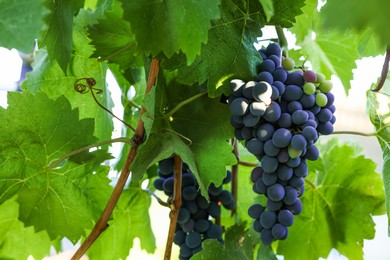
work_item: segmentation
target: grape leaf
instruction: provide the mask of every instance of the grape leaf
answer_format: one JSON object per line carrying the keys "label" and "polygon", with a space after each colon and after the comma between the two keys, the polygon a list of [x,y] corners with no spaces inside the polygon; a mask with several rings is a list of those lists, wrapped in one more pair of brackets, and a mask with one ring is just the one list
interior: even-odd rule
{"label": "grape leaf", "polygon": [[98,23],[90,26],[88,30],[89,36],[92,40],[91,44],[94,45],[95,49],[93,56],[102,60],[107,60],[121,65],[122,68],[128,68],[137,60],[136,51],[137,47],[134,34],[131,33],[129,23],[121,18],[120,10],[115,10],[106,12],[104,18],[98,20]]}
{"label": "grape leaf", "polygon": [[259,0],[259,1],[261,4],[263,9],[266,16],[266,20],[268,23],[274,14],[274,6],[272,0]]}
{"label": "grape leaf", "polygon": [[121,0],[124,11],[124,18],[129,21],[136,37],[139,50],[151,54],[155,56],[162,52],[169,57],[181,50],[187,55],[188,61],[190,64],[200,52],[201,44],[207,42],[207,33],[211,25],[210,20],[219,18],[219,0],[180,1],[180,2],[170,0],[162,2],[151,0],[127,1]]}
{"label": "grape leaf", "polygon": [[[308,179],[305,184],[305,193],[302,198],[303,210],[301,214],[296,217],[294,223],[289,229],[289,237],[284,241],[280,241],[278,245],[277,254],[282,254],[286,260],[293,259],[317,259],[321,257],[326,258],[333,247],[349,259],[363,259],[363,239],[373,239],[375,234],[375,225],[371,215],[383,214],[384,208],[384,199],[383,184],[380,174],[375,172],[376,164],[371,160],[356,153],[356,149],[347,144],[333,146],[322,155],[323,172],[313,172],[311,168],[311,162],[309,162],[310,175],[318,176],[313,182]],[[300,249],[296,250],[297,243]]]}
{"label": "grape leaf", "polygon": [[[388,76],[387,81],[380,93],[375,93],[371,91],[367,91],[367,104],[371,122],[372,122],[376,129],[377,137],[383,152],[383,161],[384,161],[382,174],[384,183],[386,198],[386,205],[388,218],[389,232],[390,235],[390,105],[389,107],[390,101],[389,95],[390,93],[390,84],[389,82],[390,76]],[[375,84],[372,88],[376,88]]]}
{"label": "grape leaf", "polygon": [[[38,91],[43,91],[51,98],[57,98],[63,95],[69,100],[73,108],[80,107],[80,118],[95,118],[95,136],[102,140],[107,140],[111,139],[111,134],[113,126],[112,116],[97,105],[90,93],[82,94],[76,92],[73,86],[78,79],[87,77],[94,78],[97,82],[95,87],[104,90],[103,94],[96,96],[100,103],[109,109],[113,108],[110,93],[106,86],[105,79],[106,67],[104,63],[100,63],[95,59],[91,59],[85,56],[78,55],[72,62],[75,72],[77,72],[75,76],[65,75],[59,66],[56,61],[49,61],[46,50],[40,50],[37,54],[35,62],[33,65],[33,71],[27,74],[27,79],[23,82],[21,87],[24,91],[28,91],[34,94]],[[86,84],[85,80],[81,80],[80,83]]]}
{"label": "grape leaf", "polygon": [[49,237],[45,231],[43,231],[36,233],[33,227],[24,227],[23,223],[18,220],[19,210],[19,206],[14,197],[0,205],[0,259],[26,259],[30,256],[32,256],[36,259],[41,259],[50,252],[50,241]]}
{"label": "grape leaf", "polygon": [[251,237],[247,233],[245,229],[246,223],[243,223],[238,225],[232,226],[226,231],[225,240],[225,244],[221,244],[218,240],[210,239],[205,240],[202,244],[203,250],[196,254],[191,258],[192,260],[223,259],[231,260],[242,259],[253,260],[253,251]]}
{"label": "grape leaf", "polygon": [[324,24],[329,28],[336,28],[343,32],[352,28],[361,31],[371,28],[376,35],[380,37],[382,44],[386,45],[390,43],[390,29],[388,25],[388,11],[390,8],[390,2],[386,0],[374,0],[369,2],[360,0],[348,0],[344,1],[328,0],[326,4],[321,11],[324,18]]}
{"label": "grape leaf", "polygon": [[302,12],[301,8],[305,5],[305,0],[297,0],[293,1],[287,0],[277,0],[279,1],[274,1],[274,15],[271,19],[270,24],[275,25],[279,25],[285,28],[287,28],[292,27],[294,22],[295,22],[295,17],[303,13]]}
{"label": "grape leaf", "polygon": [[332,30],[326,35],[322,34],[316,35],[315,39],[306,39],[301,45],[302,48],[301,53],[307,54],[309,59],[313,66],[314,70],[322,73],[329,78],[333,75],[337,76],[341,81],[347,94],[351,86],[350,82],[353,77],[353,69],[357,67],[355,62],[359,57],[357,50],[357,40],[355,34],[341,34]]}
{"label": "grape leaf", "polygon": [[137,236],[140,240],[141,248],[145,250],[149,253],[153,253],[155,249],[155,239],[151,227],[149,213],[148,211],[151,203],[151,198],[148,193],[138,188],[129,188],[131,189],[124,190],[113,213],[113,218],[109,222],[109,227],[100,235],[98,240],[94,243],[88,251],[89,256],[93,259],[126,259],[133,245],[133,241]]}
{"label": "grape leaf", "polygon": [[[227,141],[232,138],[233,132],[229,122],[229,109],[227,105],[222,103],[217,99],[208,98],[205,91],[198,93],[203,90],[198,86],[192,86],[192,87],[181,85],[174,80],[165,83],[162,72],[159,76],[158,84],[145,98],[145,108],[147,111],[143,118],[145,125],[147,136],[150,138],[153,134],[157,134],[155,138],[161,142],[174,146],[168,152],[164,153],[165,158],[169,157],[174,151],[181,151],[181,155],[187,153],[187,158],[181,158],[187,163],[197,162],[195,168],[191,168],[202,190],[202,195],[208,197],[206,188],[213,182],[218,186],[226,175],[226,165],[230,165],[235,164],[236,160],[232,152],[232,148]],[[169,132],[176,137],[180,142],[163,142],[163,138],[157,138],[162,132]],[[146,158],[148,153],[153,153],[151,147],[139,162],[144,163],[150,161]],[[183,145],[187,145],[189,149],[185,153]],[[147,163],[142,169],[145,169],[151,164]],[[155,150],[160,151],[161,147],[154,147]],[[155,146],[159,145],[157,140]],[[139,172],[140,175],[145,172]],[[159,159],[163,159],[160,155]]]}
{"label": "grape leaf", "polygon": [[17,194],[20,207],[20,218],[27,226],[33,225],[37,231],[46,230],[52,240],[58,237],[67,237],[75,243],[84,233],[86,228],[90,228],[99,216],[104,205],[101,201],[102,194],[111,190],[108,181],[104,182],[98,176],[107,174],[107,167],[98,166],[108,158],[106,153],[97,151],[93,154],[85,153],[73,156],[61,162],[57,160],[66,154],[81,147],[91,144],[97,140],[93,135],[93,119],[79,119],[77,110],[71,110],[70,104],[65,97],[61,97],[54,101],[48,98],[46,94],[38,91],[34,96],[28,92],[8,94],[8,109],[0,109],[0,120],[4,123],[0,124],[0,201],[3,202]]}
{"label": "grape leaf", "polygon": [[209,96],[214,97],[220,96],[221,93],[227,93],[227,84],[233,78],[239,78],[247,81],[252,80],[256,75],[256,66],[261,62],[261,58],[253,44],[261,34],[260,28],[265,24],[265,18],[262,13],[262,9],[258,1],[252,0],[247,4],[240,0],[235,0],[229,1],[223,0],[221,6],[221,18],[215,22],[209,32],[208,40],[207,44],[203,45],[200,54],[191,65],[180,69],[179,81],[187,85],[191,85],[197,82],[201,84],[207,81]]}
{"label": "grape leaf", "polygon": [[47,30],[44,34],[42,42],[43,46],[46,46],[51,60],[56,60],[60,66],[65,73],[70,60],[72,48],[72,40],[73,20],[74,14],[78,12],[80,8],[82,8],[84,4],[84,1],[76,0],[62,0],[50,1],[48,0],[44,2],[48,8],[51,12],[45,19],[48,26]]}
{"label": "grape leaf", "polygon": [[33,51],[35,39],[37,39],[40,33],[45,27],[43,16],[47,14],[47,10],[40,1],[27,1],[23,2],[16,0],[0,0],[0,18],[1,16],[0,25],[0,46],[6,47],[10,49],[15,48],[26,53],[30,53]]}
{"label": "grape leaf", "polygon": [[318,0],[305,0],[306,5],[302,9],[303,13],[295,18],[296,20],[293,27],[289,29],[295,34],[297,40],[297,44],[301,44],[309,34],[313,31],[318,32],[322,30],[321,23],[321,17],[317,9],[318,4]]}

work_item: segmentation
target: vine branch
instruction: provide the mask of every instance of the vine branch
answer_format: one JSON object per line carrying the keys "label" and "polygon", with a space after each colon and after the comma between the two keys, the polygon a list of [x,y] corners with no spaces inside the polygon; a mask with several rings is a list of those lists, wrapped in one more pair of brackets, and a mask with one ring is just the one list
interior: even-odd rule
{"label": "vine branch", "polygon": [[172,245],[174,238],[177,222],[178,217],[182,202],[181,198],[182,176],[182,161],[180,157],[176,156],[174,158],[174,189],[173,196],[171,202],[170,223],[168,235],[165,252],[164,256],[164,260],[170,260],[171,257]]}
{"label": "vine branch", "polygon": [[95,147],[98,147],[103,145],[110,144],[118,142],[127,143],[133,145],[134,145],[134,143],[131,139],[123,137],[119,137],[121,138],[117,138],[100,142],[86,146],[80,148],[76,150],[70,152],[64,155],[58,159],[49,164],[47,168],[50,169],[52,169],[58,166],[61,162],[70,157],[77,154]]}
{"label": "vine branch", "polygon": [[157,200],[159,204],[165,207],[169,207],[169,204],[161,199],[161,198],[157,196],[154,192],[147,188],[145,189],[143,189],[147,192]]}
{"label": "vine branch", "polygon": [[[238,181],[238,171],[239,163],[238,163],[234,165],[233,164],[231,168],[232,174],[232,181],[231,190],[234,202],[235,202],[235,206],[231,211],[231,216],[235,215],[236,214],[236,210],[237,204],[236,206],[237,201]],[[238,162],[241,160],[239,160],[238,143],[237,141],[234,137],[231,142],[233,146],[233,153],[235,156]]]}
{"label": "vine branch", "polygon": [[[136,129],[134,134],[133,139],[136,145],[132,146],[127,157],[125,164],[121,172],[120,176],[112,194],[100,218],[91,232],[83,243],[75,253],[71,259],[73,260],[80,259],[103,231],[107,228],[109,219],[117,203],[126,183],[130,173],[130,166],[133,161],[135,156],[137,152],[138,145],[142,143],[145,131],[144,127],[144,123],[142,120],[142,116],[146,110],[145,110],[144,106],[142,106],[140,115]],[[145,91],[145,95],[149,93],[153,85],[155,84],[159,69],[159,61],[153,58],[151,65],[147,83],[147,87]]]}
{"label": "vine branch", "polygon": [[345,134],[358,135],[367,137],[376,136],[377,136],[377,132],[371,133],[364,133],[356,131],[335,131],[331,134]]}
{"label": "vine branch", "polygon": [[382,68],[380,82],[379,82],[377,87],[371,91],[377,92],[381,90],[384,85],[385,81],[386,81],[389,69],[390,55],[390,44],[387,48],[386,54],[383,66]]}

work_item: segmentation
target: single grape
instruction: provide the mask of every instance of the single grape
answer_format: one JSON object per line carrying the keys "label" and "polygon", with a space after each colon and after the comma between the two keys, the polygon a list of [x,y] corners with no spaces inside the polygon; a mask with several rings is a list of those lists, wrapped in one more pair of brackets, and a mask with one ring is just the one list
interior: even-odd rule
{"label": "single grape", "polygon": [[288,105],[288,112],[292,114],[294,112],[298,110],[302,110],[302,108],[303,108],[301,103],[298,101],[291,101],[293,102],[289,102]]}
{"label": "single grape", "polygon": [[316,79],[315,83],[321,83],[325,81],[325,78],[324,74],[320,73],[316,73],[317,81]]}
{"label": "single grape", "polygon": [[186,200],[194,200],[197,196],[198,193],[196,187],[194,186],[187,186],[182,189],[182,197]]}
{"label": "single grape", "polygon": [[320,107],[325,107],[327,103],[328,102],[327,97],[325,94],[320,92],[315,95],[315,100],[316,104]]}
{"label": "single grape", "polygon": [[303,89],[305,94],[309,95],[314,94],[316,90],[316,86],[312,83],[310,82],[308,82],[304,84]]}
{"label": "single grape", "polygon": [[277,168],[278,164],[278,160],[274,157],[271,157],[267,155],[266,155],[261,158],[261,166],[264,170],[266,172],[274,172]]}
{"label": "single grape", "polygon": [[266,110],[265,115],[264,113],[263,118],[269,122],[275,122],[279,119],[281,114],[281,109],[277,102],[272,101],[271,103]]}
{"label": "single grape", "polygon": [[301,134],[296,134],[292,137],[291,142],[291,147],[292,147],[297,150],[303,150],[307,145],[307,141],[305,137]]}
{"label": "single grape", "polygon": [[233,79],[229,84],[229,90],[231,94],[237,97],[243,96],[242,95],[242,88],[245,83],[245,82],[240,79]]}
{"label": "single grape", "polygon": [[278,181],[278,176],[274,173],[272,173],[264,172],[262,176],[262,180],[263,182],[266,186],[270,186],[274,184]]}
{"label": "single grape", "polygon": [[268,229],[272,228],[272,227],[276,222],[277,216],[274,212],[270,211],[265,211],[261,214],[260,218],[260,222],[263,228]]}
{"label": "single grape", "polygon": [[163,190],[163,186],[164,180],[163,178],[156,178],[153,183],[155,188],[158,190],[162,190],[161,191]]}
{"label": "single grape", "polygon": [[287,228],[281,224],[278,223],[276,224],[272,227],[272,234],[275,239],[279,239],[285,236],[287,232]]}
{"label": "single grape", "polygon": [[272,85],[276,87],[278,90],[280,95],[284,95],[283,94],[285,91],[285,86],[282,82],[278,81],[275,80]]}
{"label": "single grape", "polygon": [[253,187],[255,188],[255,192],[259,194],[265,194],[267,192],[268,186],[267,186],[263,183],[262,178],[261,178],[256,181],[254,186]]}
{"label": "single grape", "polygon": [[190,218],[190,213],[188,209],[181,207],[183,208],[180,208],[177,222],[180,224],[183,224],[187,222]]}
{"label": "single grape", "polygon": [[266,109],[266,106],[264,102],[252,102],[249,107],[250,111],[250,113],[254,116],[261,116],[265,113]]}
{"label": "single grape", "polygon": [[174,237],[174,238],[173,242],[177,245],[181,245],[181,244],[185,243],[185,241],[187,234],[181,230],[179,229],[180,230],[176,230]]}
{"label": "single grape", "polygon": [[255,231],[260,233],[264,229],[261,224],[259,219],[255,219],[255,221],[253,223],[253,228]]}
{"label": "single grape", "polygon": [[279,44],[276,43],[272,43],[270,44],[266,47],[265,52],[267,56],[276,55],[274,56],[280,57],[281,53],[281,49],[279,45]]}
{"label": "single grape", "polygon": [[288,73],[285,69],[281,68],[278,68],[273,72],[274,84],[276,80],[277,81],[284,83],[286,81]]}
{"label": "single grape", "polygon": [[308,113],[306,111],[302,110],[297,110],[292,113],[292,120],[293,124],[298,125],[302,125],[308,121],[309,117]]}
{"label": "single grape", "polygon": [[272,137],[272,141],[275,146],[281,148],[287,147],[290,143],[292,135],[291,135],[290,131],[285,128],[279,128],[273,133]]}
{"label": "single grape", "polygon": [[273,143],[272,140],[269,140],[265,142],[264,145],[263,149],[265,154],[269,156],[273,157],[278,155],[280,151],[280,148],[276,147]]}
{"label": "single grape", "polygon": [[318,132],[323,135],[329,135],[333,132],[334,128],[332,123],[331,122],[327,122],[325,123],[319,123],[318,127],[317,128]]}
{"label": "single grape", "polygon": [[288,153],[291,159],[292,158],[299,158],[297,157],[301,156],[302,152],[302,150],[293,148],[291,145],[289,146],[288,147]]}
{"label": "single grape", "polygon": [[295,202],[294,204],[290,205],[286,205],[286,209],[290,211],[295,215],[297,215],[301,213],[302,209],[302,203],[300,199],[298,198]]}
{"label": "single grape", "polygon": [[246,143],[246,147],[249,152],[256,156],[259,156],[263,155],[264,151],[264,143],[258,139],[257,138],[253,138]]}
{"label": "single grape", "polygon": [[298,71],[294,71],[294,72],[289,73],[285,82],[286,85],[295,85],[301,87],[303,87],[304,83],[305,83],[304,78]]}
{"label": "single grape", "polygon": [[186,237],[186,239],[185,241],[186,245],[190,248],[195,248],[201,245],[202,239],[200,233],[196,231],[192,231],[194,232],[190,232]]}
{"label": "single grape", "polygon": [[269,245],[273,242],[275,238],[273,237],[272,232],[270,229],[264,229],[261,233],[260,237],[263,244],[265,245]]}
{"label": "single grape", "polygon": [[308,173],[308,168],[306,162],[303,160],[298,166],[293,169],[294,175],[297,177],[306,177]]}
{"label": "single grape", "polygon": [[181,225],[182,230],[187,233],[192,231],[194,228],[195,223],[193,219],[188,219],[190,220],[185,223]]}
{"label": "single grape", "polygon": [[254,115],[250,113],[246,113],[248,114],[244,115],[243,120],[244,126],[249,127],[247,128],[253,127],[257,125],[260,119],[260,117],[258,116],[254,116]]}
{"label": "single grape", "polygon": [[250,81],[246,83],[245,83],[242,88],[242,93],[244,97],[248,99],[252,99],[252,92],[255,87],[256,83],[255,81]]}
{"label": "single grape", "polygon": [[[230,122],[233,127],[236,128],[242,128],[244,126],[242,120],[240,121],[242,122],[238,122],[236,121],[234,116],[231,116],[230,118]],[[237,118],[241,118],[242,119],[241,117],[237,117]]]}
{"label": "single grape", "polygon": [[331,91],[333,87],[333,83],[329,80],[326,80],[322,82],[319,85],[319,90],[324,93],[327,93]]}
{"label": "single grape", "polygon": [[281,210],[278,214],[277,219],[279,223],[286,227],[290,226],[292,225],[294,221],[294,217],[291,211],[287,210]]}
{"label": "single grape", "polygon": [[222,235],[222,229],[219,225],[211,224],[209,228],[206,233],[209,238],[214,239],[220,238]]}
{"label": "single grape", "polygon": [[285,190],[283,186],[281,184],[277,183],[271,186],[267,189],[267,197],[272,200],[277,201],[278,201],[282,200],[285,195]]}
{"label": "single grape", "polygon": [[283,128],[290,128],[292,124],[292,121],[291,114],[287,113],[282,113],[280,117],[277,122],[280,127]]}
{"label": "single grape", "polygon": [[258,67],[259,71],[266,71],[272,73],[274,72],[275,68],[275,64],[271,59],[267,59],[263,61]]}
{"label": "single grape", "polygon": [[282,66],[281,65],[280,53],[279,55],[271,54],[273,55],[269,55],[268,58],[269,59],[273,61],[275,65],[275,68]]}
{"label": "single grape", "polygon": [[230,110],[233,116],[243,116],[248,111],[249,103],[247,99],[243,98],[236,98],[230,105]]}
{"label": "single grape", "polygon": [[273,135],[275,131],[274,127],[270,124],[269,123],[268,123],[261,124],[256,133],[259,140],[264,141],[266,141],[270,139]]}
{"label": "single grape", "polygon": [[296,157],[298,158],[289,158],[287,162],[286,163],[289,167],[294,168],[298,166],[301,162],[301,161],[300,157]]}
{"label": "single grape", "polygon": [[285,191],[285,195],[283,199],[283,203],[287,205],[293,205],[296,201],[298,198],[298,193],[296,189],[294,187],[290,186],[286,186],[285,188],[284,186]]}
{"label": "single grape", "polygon": [[264,171],[260,166],[258,166],[254,168],[251,172],[251,176],[250,178],[253,183],[254,183],[260,178],[261,178]]}
{"label": "single grape", "polygon": [[256,100],[260,102],[263,102],[269,105],[271,97],[272,93],[272,88],[270,84],[268,82],[264,81],[260,81],[254,85],[253,90],[252,88],[251,99],[252,97]]}
{"label": "single grape", "polygon": [[207,211],[209,214],[211,216],[215,218],[219,217],[221,213],[221,209],[219,205],[217,205],[219,204],[213,201],[211,201],[209,205],[209,209],[208,207]]}
{"label": "single grape", "polygon": [[277,177],[280,179],[278,180],[287,181],[293,176],[293,170],[292,168],[287,166],[288,165],[281,164],[277,169],[276,174],[277,172]]}
{"label": "single grape", "polygon": [[262,71],[264,72],[261,72],[257,75],[256,80],[258,82],[264,81],[270,83],[268,84],[272,84],[274,80],[272,74],[266,71]]}
{"label": "single grape", "polygon": [[282,148],[284,149],[281,149],[277,157],[278,161],[281,163],[286,163],[289,159],[289,157],[288,152],[286,148]]}
{"label": "single grape", "polygon": [[283,202],[281,201],[274,201],[270,199],[268,199],[267,202],[267,209],[270,211],[277,211],[281,209],[283,205]]}
{"label": "single grape", "polygon": [[262,205],[258,204],[254,204],[250,206],[248,210],[248,214],[251,218],[256,219],[260,218],[260,215],[264,212],[265,208]]}
{"label": "single grape", "polygon": [[317,79],[317,77],[316,73],[310,70],[306,70],[303,74],[304,79],[306,82],[315,83]]}
{"label": "single grape", "polygon": [[222,191],[223,190],[222,185],[218,186],[218,187],[214,185],[216,184],[212,183],[211,183],[208,189],[209,194],[210,194],[214,196],[218,196]]}
{"label": "single grape", "polygon": [[292,101],[296,101],[300,99],[303,95],[303,90],[299,86],[293,85],[287,85],[285,91],[282,96],[285,100],[290,102]]}
{"label": "single grape", "polygon": [[302,135],[309,141],[310,141],[314,140],[318,138],[318,134],[315,128],[315,127],[308,125],[309,126],[305,126],[302,131]]}
{"label": "single grape", "polygon": [[188,258],[192,256],[193,254],[192,255],[192,250],[184,243],[185,244],[181,244],[180,247],[180,257],[184,258]]}
{"label": "single grape", "polygon": [[159,161],[158,166],[160,176],[168,176],[172,175],[173,171],[174,161],[172,158],[169,158]]}
{"label": "single grape", "polygon": [[293,59],[290,58],[286,58],[282,60],[282,64],[283,68],[287,70],[290,70],[294,69],[295,65],[295,63]]}
{"label": "single grape", "polygon": [[318,159],[319,155],[319,152],[316,146],[312,145],[313,146],[308,147],[306,151],[306,156],[305,154],[306,159],[314,161]]}
{"label": "single grape", "polygon": [[248,140],[252,139],[254,137],[253,134],[253,128],[247,127],[244,126],[241,130],[241,137],[242,135],[243,139]]}
{"label": "single grape", "polygon": [[272,91],[271,100],[275,101],[276,100],[280,97],[280,94],[278,88],[274,87],[276,86],[271,85],[272,89]]}
{"label": "single grape", "polygon": [[317,114],[317,118],[319,121],[320,122],[325,123],[331,120],[331,119],[333,115],[333,113],[327,108],[322,108],[320,112]]}

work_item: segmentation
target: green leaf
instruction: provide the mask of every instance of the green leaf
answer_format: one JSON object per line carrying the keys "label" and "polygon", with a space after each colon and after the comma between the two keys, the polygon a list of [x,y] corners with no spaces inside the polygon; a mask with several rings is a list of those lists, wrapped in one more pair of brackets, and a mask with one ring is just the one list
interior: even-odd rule
{"label": "green leaf", "polygon": [[[387,81],[380,93],[375,93],[369,90],[367,93],[368,101],[367,99],[367,104],[371,122],[372,122],[376,129],[377,134],[377,138],[380,144],[381,148],[383,152],[383,171],[382,173],[386,197],[386,205],[388,218],[389,232],[390,235],[390,105],[390,98],[389,96],[390,92],[389,75]],[[372,88],[376,87],[375,84]]]}
{"label": "green leaf", "polygon": [[47,9],[42,5],[41,1],[26,1],[22,2],[17,0],[0,0],[0,18],[1,16],[0,25],[0,46],[6,47],[10,49],[14,48],[27,53],[31,53],[33,50],[35,41],[38,37],[40,32],[44,29],[45,26],[43,18],[46,13],[47,15]]}
{"label": "green leaf", "polygon": [[[102,193],[111,191],[108,180],[98,176],[107,174],[107,167],[98,166],[107,159],[107,155],[98,151],[88,156],[84,153],[61,162],[56,160],[72,151],[97,141],[93,135],[93,119],[79,119],[77,110],[72,110],[69,103],[65,97],[61,97],[54,101],[50,99],[43,92],[37,92],[35,96],[26,91],[22,93],[8,93],[8,109],[0,109],[0,119],[2,123],[0,127],[0,202],[3,202],[17,194],[20,207],[20,218],[27,226],[33,225],[37,231],[46,229],[51,239],[65,236],[75,243],[84,233],[85,228],[90,228],[99,216],[104,205]],[[78,160],[89,159],[80,165]]]}
{"label": "green leaf", "polygon": [[41,259],[50,252],[50,241],[49,237],[45,231],[43,231],[36,233],[33,227],[24,227],[23,223],[18,220],[19,210],[19,206],[14,197],[0,205],[0,259],[26,259],[30,256],[32,256],[36,259]]}
{"label": "green leaf", "polygon": [[133,240],[138,237],[140,239],[141,249],[145,250],[149,253],[153,253],[155,249],[155,239],[151,227],[149,213],[149,209],[151,202],[151,198],[148,193],[138,188],[131,188],[127,190],[124,190],[113,213],[113,219],[108,222],[109,226],[99,237],[99,238],[88,251],[89,256],[93,259],[105,259],[109,260],[114,259],[125,259],[129,254],[130,249],[133,247]]}
{"label": "green leaf", "polygon": [[91,44],[94,45],[95,49],[93,56],[102,60],[107,60],[119,64],[123,68],[129,68],[137,59],[136,53],[137,45],[135,41],[135,36],[131,32],[129,23],[121,18],[120,11],[110,11],[105,13],[104,19],[99,19],[97,24],[91,25],[88,30],[89,36],[92,40]]}
{"label": "green leaf", "polygon": [[205,240],[202,244],[203,250],[196,254],[190,259],[195,260],[224,259],[231,260],[242,259],[253,260],[253,251],[251,237],[247,233],[245,229],[246,223],[241,224],[233,226],[229,228],[226,232],[224,245],[218,241],[213,239],[209,239]]}
{"label": "green leaf", "polygon": [[[28,74],[26,79],[21,86],[24,91],[28,91],[34,94],[39,91],[45,92],[49,97],[54,99],[64,95],[70,101],[73,108],[80,108],[80,118],[95,118],[95,130],[94,135],[101,140],[107,140],[111,139],[111,134],[113,126],[112,116],[97,105],[90,92],[83,94],[76,92],[73,86],[78,79],[87,77],[94,78],[97,83],[95,87],[105,91],[97,97],[98,101],[104,106],[111,110],[112,106],[111,96],[106,86],[105,79],[106,67],[104,63],[100,63],[95,59],[91,59],[87,57],[78,55],[72,60],[72,66],[76,74],[75,76],[65,75],[55,60],[50,62],[46,51],[40,50],[37,54],[35,62],[33,65],[33,71]],[[82,79],[80,83],[87,84]]]}
{"label": "green leaf", "polygon": [[274,6],[272,0],[259,0],[259,1],[261,4],[263,9],[266,16],[266,20],[268,23],[274,14]]}
{"label": "green leaf", "polygon": [[219,0],[179,1],[170,0],[163,2],[149,0],[127,1],[121,0],[124,10],[124,18],[129,21],[136,36],[139,50],[151,54],[155,56],[162,52],[169,57],[181,50],[187,55],[188,63],[191,63],[200,52],[201,44],[207,42],[208,35],[207,34],[211,24],[210,20],[219,18]]}
{"label": "green leaf", "polygon": [[238,78],[248,81],[253,79],[256,75],[256,66],[261,62],[261,58],[253,44],[261,34],[260,28],[265,24],[265,19],[261,12],[261,7],[259,1],[251,0],[248,5],[239,0],[228,1],[224,0],[221,5],[221,18],[215,22],[209,32],[208,40],[207,44],[203,45],[200,54],[191,65],[180,69],[179,81],[187,85],[191,85],[197,82],[201,84],[207,81],[209,96],[214,97],[220,96],[223,92],[228,93],[227,86],[231,79]]}
{"label": "green leaf", "polygon": [[306,0],[305,3],[306,4],[302,9],[303,13],[295,18],[296,20],[293,27],[289,29],[295,34],[297,40],[297,44],[301,44],[309,34],[313,32],[313,31],[317,33],[322,30],[321,21],[321,17],[317,9],[318,4],[318,0]]}
{"label": "green leaf", "polygon": [[328,35],[320,34],[313,38],[307,38],[301,45],[302,49],[301,52],[308,55],[308,58],[312,64],[314,70],[322,73],[329,78],[333,75],[337,76],[341,81],[347,94],[351,86],[350,82],[353,77],[353,69],[357,68],[355,62],[359,57],[357,50],[357,40],[355,35],[346,33],[341,34],[334,31],[328,33]]}
{"label": "green leaf", "polygon": [[371,28],[376,36],[378,36],[381,40],[382,44],[386,45],[390,43],[390,27],[387,25],[388,21],[388,11],[390,8],[390,2],[386,0],[374,0],[369,2],[360,0],[348,0],[342,1],[332,0],[328,0],[326,4],[320,12],[323,14],[325,27],[336,28],[343,32],[352,28],[361,31]]}
{"label": "green leaf", "polygon": [[373,56],[383,55],[386,51],[386,44],[382,43],[377,35],[373,33],[372,29],[368,28],[362,32],[358,35],[358,50],[360,57],[364,57]]}
{"label": "green leaf", "polygon": [[47,47],[48,52],[51,60],[56,60],[60,66],[63,71],[66,72],[70,60],[72,48],[72,37],[73,21],[73,17],[79,10],[84,5],[84,1],[76,0],[62,0],[50,1],[48,0],[44,2],[48,8],[52,12],[46,17],[46,21],[48,28],[43,37],[42,44]]}
{"label": "green leaf", "polygon": [[[284,255],[284,259],[317,259],[321,257],[326,258],[333,247],[349,259],[363,259],[363,245],[364,239],[373,239],[375,234],[375,224],[372,218],[372,214],[383,214],[384,197],[383,184],[380,174],[375,172],[376,165],[373,161],[357,153],[355,148],[345,144],[334,146],[326,151],[322,157],[323,172],[312,172],[311,161],[308,165],[310,170],[309,176],[314,175],[319,177],[306,179],[305,192],[302,198],[303,210],[301,214],[296,217],[294,223],[289,229],[288,239],[279,242],[277,253]],[[295,250],[297,245],[300,245],[299,250]]]}
{"label": "green leaf", "polygon": [[270,24],[275,25],[279,25],[285,28],[287,28],[292,27],[294,22],[295,22],[295,17],[303,13],[302,12],[301,8],[305,5],[305,0],[297,0],[293,1],[287,0],[277,0],[279,1],[274,1],[274,15],[271,19]]}

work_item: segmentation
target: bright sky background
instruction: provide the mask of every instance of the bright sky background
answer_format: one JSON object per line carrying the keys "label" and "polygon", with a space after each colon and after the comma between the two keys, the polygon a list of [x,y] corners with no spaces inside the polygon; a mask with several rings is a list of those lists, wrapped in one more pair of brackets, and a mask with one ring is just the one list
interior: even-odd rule
{"label": "bright sky background", "polygon": [[[337,120],[335,126],[335,130],[350,130],[364,132],[373,132],[373,127],[366,113],[366,102],[365,93],[380,75],[382,65],[384,57],[380,56],[375,58],[366,58],[362,61],[358,61],[358,68],[355,72],[352,88],[347,98],[341,83],[337,78],[331,78],[335,86],[332,91],[336,97],[335,103],[337,108],[336,114]],[[16,83],[19,79],[22,63],[16,50],[10,50],[0,47],[0,105],[6,108],[6,96],[7,90],[14,91],[17,87]],[[374,240],[365,241],[365,260],[386,260],[390,259],[390,240],[387,234],[387,219],[385,215],[378,217],[374,217],[377,232]],[[378,166],[376,171],[381,172],[383,163],[380,147],[376,139],[372,137],[371,138],[347,135],[339,136],[339,140],[356,142],[363,146],[365,155],[375,161]],[[161,215],[169,216],[165,209],[158,211],[151,214],[153,229],[156,233],[157,244],[159,251],[165,247],[165,235],[167,231],[162,226],[167,227],[168,225],[161,225]],[[120,100],[120,90],[110,72],[107,76],[110,89],[114,99]],[[328,259],[337,260],[346,258],[341,256],[334,250]],[[264,35],[269,38],[277,36],[273,31],[264,31]],[[114,120],[116,126],[115,137],[120,136],[120,124]],[[113,112],[121,116],[122,107],[115,107]],[[294,46],[294,38],[288,34],[289,46]],[[158,206],[153,199],[152,207],[157,208],[164,208]],[[154,259],[146,255],[142,255],[142,259]],[[132,257],[135,257],[134,252],[137,250],[132,250]],[[322,141],[330,138],[328,137],[322,137]],[[69,255],[64,257],[55,259],[66,259]],[[121,102],[113,102],[117,105]],[[135,246],[140,243],[135,242]]]}

